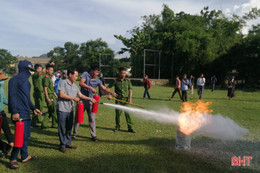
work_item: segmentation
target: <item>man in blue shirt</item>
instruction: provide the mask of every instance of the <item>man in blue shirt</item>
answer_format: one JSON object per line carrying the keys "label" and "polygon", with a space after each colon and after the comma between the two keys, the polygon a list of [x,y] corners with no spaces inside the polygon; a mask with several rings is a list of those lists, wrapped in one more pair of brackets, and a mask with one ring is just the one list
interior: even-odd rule
{"label": "man in blue shirt", "polygon": [[183,102],[187,102],[187,92],[189,84],[189,79],[188,79],[186,74],[184,74],[182,81],[181,79],[181,84],[182,96],[182,100]]}
{"label": "man in blue shirt", "polygon": [[[101,81],[97,78],[100,72],[100,70],[98,66],[93,65],[91,68],[91,72],[90,73],[86,72],[83,73],[81,77],[79,85],[81,86],[81,93],[86,96],[92,98],[93,98],[93,95],[96,94],[96,89],[99,85],[104,92],[112,94],[115,98],[117,95],[117,94],[111,91],[103,85]],[[98,140],[97,136],[96,135],[96,130],[95,113],[92,113],[92,107],[93,103],[91,101],[87,100],[83,100],[84,105],[84,109],[87,111],[89,123],[90,133],[93,140],[93,141],[97,142]],[[75,116],[75,121],[73,135],[72,139],[75,139],[75,137],[78,132],[79,127],[79,123],[77,123],[77,116]]]}

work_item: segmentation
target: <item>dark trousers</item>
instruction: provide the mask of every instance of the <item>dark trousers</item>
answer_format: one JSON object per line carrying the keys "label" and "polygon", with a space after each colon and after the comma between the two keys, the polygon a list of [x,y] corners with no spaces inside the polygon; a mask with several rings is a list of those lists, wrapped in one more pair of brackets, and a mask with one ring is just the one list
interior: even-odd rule
{"label": "dark trousers", "polygon": [[71,134],[73,123],[73,111],[69,112],[64,112],[58,111],[58,133],[60,141],[60,146],[61,148],[65,148],[66,146],[70,146],[71,144]]}
{"label": "dark trousers", "polygon": [[198,86],[198,91],[199,99],[203,98],[202,97],[202,94],[204,90],[204,86]]}
{"label": "dark trousers", "polygon": [[[13,160],[17,160],[18,155],[20,152],[21,156],[22,161],[23,160],[27,158],[28,156],[28,149],[29,139],[31,131],[31,120],[22,121],[24,122],[24,135],[23,146],[18,148],[19,147],[13,147],[13,148],[10,159],[11,161]],[[20,117],[23,119],[31,117],[30,116],[30,114],[22,113],[20,113]]]}
{"label": "dark trousers", "polygon": [[212,93],[215,89],[215,83],[212,83]]}
{"label": "dark trousers", "polygon": [[0,116],[2,116],[2,128],[8,142],[9,143],[14,142],[14,138],[10,130],[9,124],[7,119],[6,114],[3,110],[1,113],[0,111]]}
{"label": "dark trousers", "polygon": [[0,142],[0,150],[1,150],[5,153],[7,149],[8,145],[7,143],[2,141],[1,139]]}
{"label": "dark trousers", "polygon": [[150,98],[150,97],[148,89],[145,89],[143,98],[145,98],[147,94],[148,98]]}
{"label": "dark trousers", "polygon": [[[2,125],[1,129],[2,128],[8,142],[9,143],[14,142],[13,136],[10,130],[10,129],[6,115],[4,111],[2,111],[1,113],[0,111],[0,115],[2,118]],[[1,151],[6,152],[8,145],[5,141],[4,143],[0,138],[0,150],[3,150]]]}
{"label": "dark trousers", "polygon": [[185,102],[187,101],[187,90],[183,90],[182,93],[182,101]]}
{"label": "dark trousers", "polygon": [[181,100],[182,100],[181,92],[180,88],[175,88],[175,89],[172,94],[171,98],[173,98],[176,93],[177,91]]}

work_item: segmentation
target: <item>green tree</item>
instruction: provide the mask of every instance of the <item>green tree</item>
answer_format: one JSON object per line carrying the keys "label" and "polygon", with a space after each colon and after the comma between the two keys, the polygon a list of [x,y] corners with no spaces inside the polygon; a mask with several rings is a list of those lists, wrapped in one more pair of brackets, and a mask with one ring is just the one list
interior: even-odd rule
{"label": "green tree", "polygon": [[15,63],[17,62],[17,58],[12,55],[9,51],[4,49],[0,49],[0,61],[1,61],[0,65],[0,69],[1,69],[7,73],[11,74],[15,73]]}
{"label": "green tree", "polygon": [[[108,48],[108,44],[105,42],[100,38],[99,38],[95,40],[90,40],[84,43],[81,43],[80,45],[69,42],[65,42],[64,47],[56,47],[48,53],[48,56],[52,58],[51,59],[55,61],[58,67],[58,69],[66,69],[70,67],[76,67],[80,73],[87,71],[90,69],[91,65],[95,64],[99,65],[99,61],[101,58],[101,62],[103,66],[101,68],[105,76],[111,76],[113,73],[113,69],[111,69],[112,66],[113,68],[114,58],[114,53],[112,49]],[[105,68],[107,67],[105,66],[110,67],[110,68]]]}
{"label": "green tree", "polygon": [[[111,76],[113,75],[113,71],[114,57],[114,51],[108,47],[108,44],[100,38],[99,38],[95,40],[91,40],[81,44],[80,49],[80,53],[81,57],[79,58],[83,61],[78,61],[79,64],[78,65],[79,70],[82,71],[82,72],[90,69],[91,65],[95,64],[98,65],[102,65],[101,68],[102,73],[103,71],[104,76]],[[98,63],[102,62],[101,63],[101,64]]]}
{"label": "green tree", "polygon": [[65,53],[64,48],[60,47],[55,47],[54,49],[47,53],[47,56],[51,58],[51,59],[55,61],[56,65],[58,68],[58,69],[62,70],[67,69],[67,64],[64,63],[65,59]]}
{"label": "green tree", "polygon": [[[144,21],[141,27],[136,27],[130,31],[131,36],[129,39],[119,35],[114,36],[121,41],[126,46],[118,53],[129,52],[130,54],[133,75],[136,77],[142,76],[143,66],[143,53],[144,49],[162,50],[161,64],[163,63],[168,64],[167,68],[162,68],[162,74],[168,78],[171,76],[169,74],[172,55],[174,54],[172,67],[174,75],[186,73],[190,74],[199,75],[199,73],[208,71],[209,76],[218,70],[211,69],[213,63],[217,62],[220,57],[224,57],[234,45],[242,43],[243,39],[243,36],[241,32],[242,27],[245,26],[247,20],[253,19],[260,15],[259,10],[253,9],[247,14],[241,17],[234,15],[228,18],[223,14],[221,10],[212,10],[210,11],[208,7],[202,9],[199,15],[186,14],[185,12],[175,13],[168,6],[164,4],[163,9],[160,15],[150,15],[142,17]],[[154,58],[154,54],[147,57],[147,61],[152,62]]]}

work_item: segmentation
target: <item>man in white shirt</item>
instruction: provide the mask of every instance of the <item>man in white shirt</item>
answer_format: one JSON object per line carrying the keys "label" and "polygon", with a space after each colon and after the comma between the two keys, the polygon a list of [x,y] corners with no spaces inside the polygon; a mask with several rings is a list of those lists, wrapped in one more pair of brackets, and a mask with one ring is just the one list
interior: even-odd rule
{"label": "man in white shirt", "polygon": [[203,74],[202,73],[198,79],[197,78],[197,82],[198,92],[199,98],[201,101],[203,90],[204,92],[204,86],[206,82],[206,81]]}

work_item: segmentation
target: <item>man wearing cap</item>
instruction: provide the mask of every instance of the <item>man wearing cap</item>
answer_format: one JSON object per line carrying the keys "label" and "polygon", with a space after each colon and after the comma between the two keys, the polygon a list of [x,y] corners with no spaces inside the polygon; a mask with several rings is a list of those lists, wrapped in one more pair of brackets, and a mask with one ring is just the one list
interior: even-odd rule
{"label": "man wearing cap", "polygon": [[[43,73],[42,66],[39,64],[35,64],[35,72],[32,76],[32,80],[34,88],[33,96],[34,98],[36,108],[42,111],[43,109],[44,100],[44,96],[42,82]],[[40,122],[41,117],[40,116],[36,116],[32,118],[32,126],[35,127],[38,122]]]}
{"label": "man wearing cap", "polygon": [[[0,150],[4,151],[0,154],[0,158],[2,158],[6,157],[9,151],[10,151],[14,144],[14,141],[13,136],[10,130],[9,124],[7,119],[6,114],[4,111],[4,104],[7,105],[8,105],[8,102],[5,96],[3,85],[4,84],[4,80],[8,79],[8,78],[4,73],[3,71],[0,71],[0,119],[2,119],[2,124],[0,124],[0,129],[1,127],[3,129],[4,133],[9,144],[8,144],[4,142],[0,139]],[[0,130],[1,132],[1,129]]]}
{"label": "man wearing cap", "polygon": [[19,147],[13,147],[13,148],[10,159],[10,165],[12,169],[16,169],[19,168],[17,161],[18,154],[20,153],[21,155],[22,163],[25,163],[31,160],[37,159],[39,157],[35,156],[32,156],[28,155],[28,146],[31,129],[30,110],[32,110],[35,115],[37,115],[41,114],[41,111],[35,107],[32,103],[30,99],[30,90],[31,86],[29,81],[28,79],[31,75],[31,71],[35,69],[31,63],[32,62],[24,61],[20,61],[18,65],[19,73],[15,76],[10,79],[8,87],[8,97],[9,101],[8,104],[9,112],[11,113],[12,119],[15,123],[21,119],[19,118],[25,119],[24,124],[24,132],[23,147],[17,148]]}

